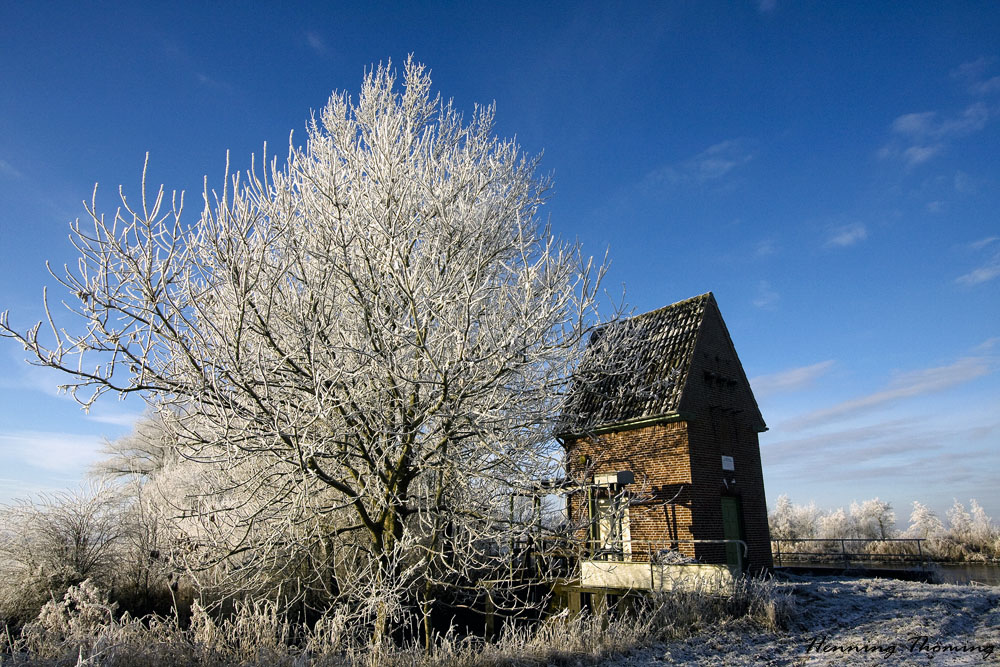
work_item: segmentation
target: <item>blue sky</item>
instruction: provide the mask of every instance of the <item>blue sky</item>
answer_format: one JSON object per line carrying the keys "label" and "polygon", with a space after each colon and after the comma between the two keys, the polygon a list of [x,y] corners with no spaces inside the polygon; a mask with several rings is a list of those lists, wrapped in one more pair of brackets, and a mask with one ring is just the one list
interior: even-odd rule
{"label": "blue sky", "polygon": [[[546,212],[556,232],[613,261],[607,285],[641,312],[711,290],[715,293],[770,429],[761,439],[767,494],[832,507],[879,495],[906,517],[915,498],[942,512],[956,499],[976,497],[996,520],[1000,514],[1000,159],[1000,5],[990,2],[760,2],[569,3],[316,3],[317,10],[266,3],[173,3],[158,9],[142,3],[3,3],[0,11],[0,304],[22,328],[39,320],[42,285],[54,285],[43,264],[74,262],[67,229],[99,181],[99,204],[113,208],[118,184],[137,193],[145,152],[150,152],[149,180],[199,200],[203,176],[219,185],[229,149],[234,166],[245,168],[264,143],[283,155],[291,129],[301,138],[310,110],[321,108],[333,90],[358,91],[366,67],[388,59],[400,65],[409,52],[430,68],[436,89],[462,109],[496,101],[498,135],[515,136],[528,153],[544,152],[542,166],[556,184]],[[107,397],[89,416],[55,392],[56,374],[28,367],[18,345],[0,343],[0,500],[76,483],[103,438],[123,435],[143,406]]]}

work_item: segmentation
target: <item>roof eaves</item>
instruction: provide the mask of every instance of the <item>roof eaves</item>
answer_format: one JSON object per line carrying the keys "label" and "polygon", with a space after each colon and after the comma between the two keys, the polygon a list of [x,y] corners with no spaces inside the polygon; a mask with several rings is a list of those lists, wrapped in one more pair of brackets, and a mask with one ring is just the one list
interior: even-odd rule
{"label": "roof eaves", "polygon": [[619,432],[637,429],[655,425],[679,421],[690,421],[692,416],[679,412],[671,412],[649,417],[643,417],[625,421],[605,424],[580,433],[569,433],[559,434],[560,438],[566,440],[574,440],[593,435],[600,435],[613,432]]}

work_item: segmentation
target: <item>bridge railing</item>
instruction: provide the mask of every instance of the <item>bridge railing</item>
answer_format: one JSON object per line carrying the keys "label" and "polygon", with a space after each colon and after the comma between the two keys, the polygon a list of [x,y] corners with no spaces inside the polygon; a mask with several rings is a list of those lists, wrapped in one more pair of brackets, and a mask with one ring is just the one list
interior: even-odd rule
{"label": "bridge railing", "polygon": [[872,539],[866,538],[806,538],[786,539],[771,539],[773,560],[776,566],[812,564],[851,567],[872,564],[927,565],[929,558],[922,546],[923,538]]}

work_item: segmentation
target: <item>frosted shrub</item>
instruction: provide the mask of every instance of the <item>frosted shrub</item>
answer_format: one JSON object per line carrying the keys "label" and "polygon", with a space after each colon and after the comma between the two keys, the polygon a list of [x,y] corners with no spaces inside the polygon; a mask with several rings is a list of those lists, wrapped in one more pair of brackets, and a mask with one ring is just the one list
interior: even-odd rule
{"label": "frosted shrub", "polygon": [[51,600],[42,607],[36,620],[24,627],[23,636],[30,650],[40,655],[47,655],[58,649],[64,642],[71,642],[83,645],[90,644],[101,627],[113,622],[116,605],[108,601],[106,596],[89,579],[76,586],[71,586],[60,601]]}
{"label": "frosted shrub", "polygon": [[15,627],[34,619],[45,600],[61,599],[68,587],[88,579],[102,586],[109,586],[119,562],[117,546],[122,533],[122,505],[110,488],[98,485],[52,494],[42,494],[30,499],[20,499],[9,505],[0,505],[0,604],[0,618]]}

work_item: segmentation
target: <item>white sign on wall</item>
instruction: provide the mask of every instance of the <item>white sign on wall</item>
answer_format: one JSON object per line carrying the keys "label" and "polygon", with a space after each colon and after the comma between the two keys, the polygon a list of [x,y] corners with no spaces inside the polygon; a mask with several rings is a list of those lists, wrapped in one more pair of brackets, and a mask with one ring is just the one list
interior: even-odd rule
{"label": "white sign on wall", "polygon": [[734,459],[732,456],[722,456],[722,469],[725,471],[735,471]]}

